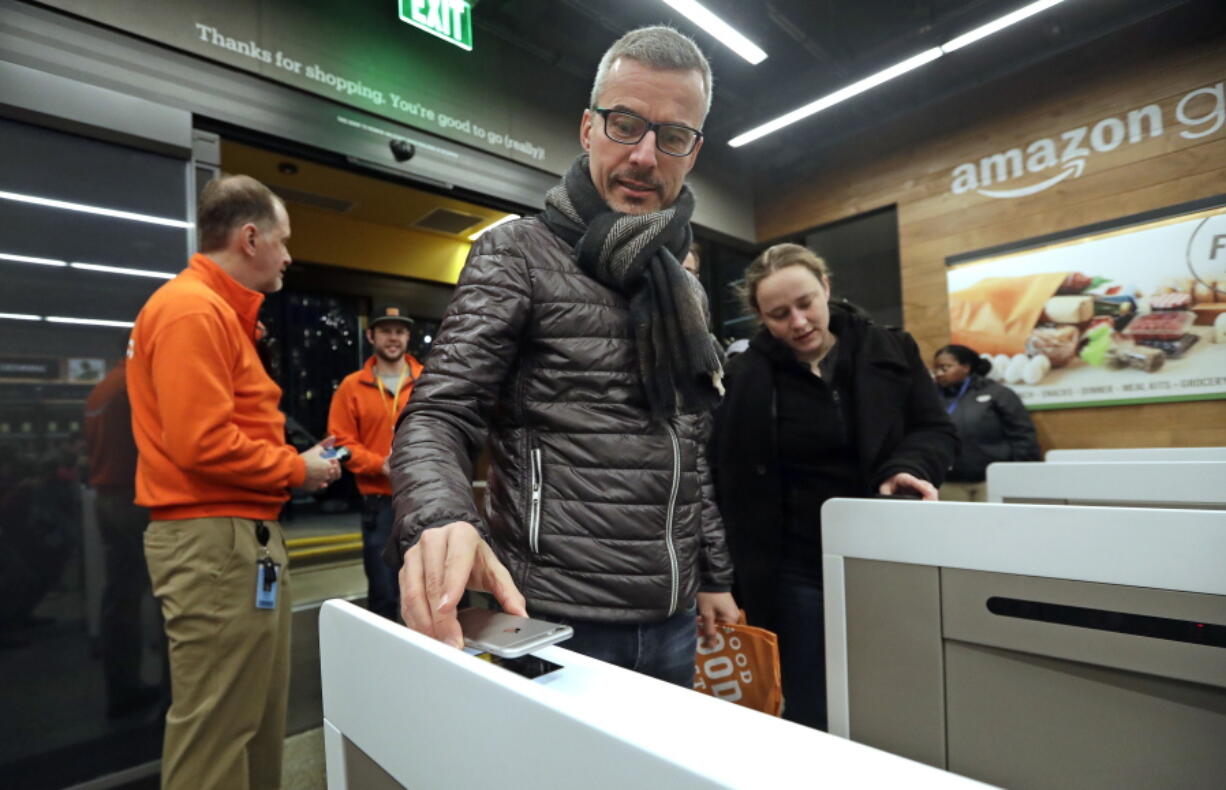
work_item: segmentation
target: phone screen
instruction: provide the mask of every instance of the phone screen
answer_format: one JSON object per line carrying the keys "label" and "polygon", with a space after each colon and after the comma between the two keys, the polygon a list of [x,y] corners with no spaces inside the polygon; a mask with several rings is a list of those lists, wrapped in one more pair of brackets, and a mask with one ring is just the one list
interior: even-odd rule
{"label": "phone screen", "polygon": [[484,660],[528,679],[534,679],[558,670],[563,667],[552,662],[530,655],[514,658],[504,658],[488,653],[477,654],[478,659]]}

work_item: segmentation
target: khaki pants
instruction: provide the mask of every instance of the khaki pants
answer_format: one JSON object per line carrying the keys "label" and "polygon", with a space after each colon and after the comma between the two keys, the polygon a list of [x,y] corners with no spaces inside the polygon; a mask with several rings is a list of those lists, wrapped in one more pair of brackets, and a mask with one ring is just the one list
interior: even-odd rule
{"label": "khaki pants", "polygon": [[971,502],[987,502],[987,486],[986,482],[947,482],[939,488],[939,500],[944,501]]}
{"label": "khaki pants", "polygon": [[144,535],[145,552],[154,592],[161,604],[169,647],[172,700],[167,716],[162,759],[162,788],[167,789],[275,790],[279,788],[288,694],[291,608],[287,553],[280,524],[269,521],[268,555],[281,566],[276,610],[255,609],[257,560],[261,555],[254,522],[250,519],[214,517],[150,523]]}

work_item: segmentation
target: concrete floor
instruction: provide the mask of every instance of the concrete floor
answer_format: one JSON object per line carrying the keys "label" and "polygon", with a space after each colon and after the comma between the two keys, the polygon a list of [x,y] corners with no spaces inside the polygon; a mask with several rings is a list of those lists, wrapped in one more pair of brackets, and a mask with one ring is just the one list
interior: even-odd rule
{"label": "concrete floor", "polygon": [[[155,707],[118,719],[107,718],[100,655],[96,640],[90,637],[84,617],[84,590],[78,585],[59,588],[47,596],[37,614],[47,622],[7,636],[26,636],[28,643],[0,650],[0,676],[21,679],[6,695],[0,723],[0,787],[60,788],[84,779],[87,786],[119,786],[144,789],[157,787],[155,760],[161,750],[160,711]],[[312,605],[334,596],[364,602],[366,583],[360,560],[303,567],[294,571],[294,637],[289,726],[302,732],[286,740],[285,788],[325,788],[318,661],[317,609]],[[154,652],[156,624],[147,629],[150,639],[142,661],[146,683],[157,684],[161,672],[160,653]],[[96,764],[95,780],[86,779]]]}
{"label": "concrete floor", "polygon": [[325,790],[326,782],[323,735],[322,726],[287,738],[283,758],[282,790]]}
{"label": "concrete floor", "polygon": [[[283,753],[282,790],[326,790],[326,778],[322,727],[287,737]],[[149,765],[142,776],[122,784],[108,785],[119,790],[158,790],[160,783],[156,765]]]}

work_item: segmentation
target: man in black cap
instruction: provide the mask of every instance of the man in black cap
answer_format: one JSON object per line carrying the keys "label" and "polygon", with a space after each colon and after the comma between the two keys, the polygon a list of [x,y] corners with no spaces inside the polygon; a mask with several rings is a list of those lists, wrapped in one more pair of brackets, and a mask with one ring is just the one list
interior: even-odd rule
{"label": "man in black cap", "polygon": [[415,382],[422,372],[422,363],[406,352],[414,322],[400,306],[382,305],[372,313],[365,335],[374,352],[362,368],[346,377],[335,392],[330,409],[328,431],[336,439],[336,445],[350,449],[350,457],[344,464],[355,476],[358,488],[364,499],[362,524],[364,565],[368,581],[368,606],[371,611],[393,620],[397,619],[399,600],[396,572],[383,562],[380,555],[391,534],[393,514],[387,464],[397,417],[409,399]]}

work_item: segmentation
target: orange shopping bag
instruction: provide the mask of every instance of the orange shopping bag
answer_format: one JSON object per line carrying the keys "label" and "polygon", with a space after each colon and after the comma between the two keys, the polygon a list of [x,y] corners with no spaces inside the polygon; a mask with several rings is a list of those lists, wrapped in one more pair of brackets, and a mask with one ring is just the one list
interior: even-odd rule
{"label": "orange shopping bag", "polygon": [[743,624],[719,624],[716,629],[716,636],[711,648],[704,647],[700,639],[696,659],[696,672],[693,686],[695,690],[775,716],[780,715],[782,703],[781,675],[777,636],[772,631]]}

